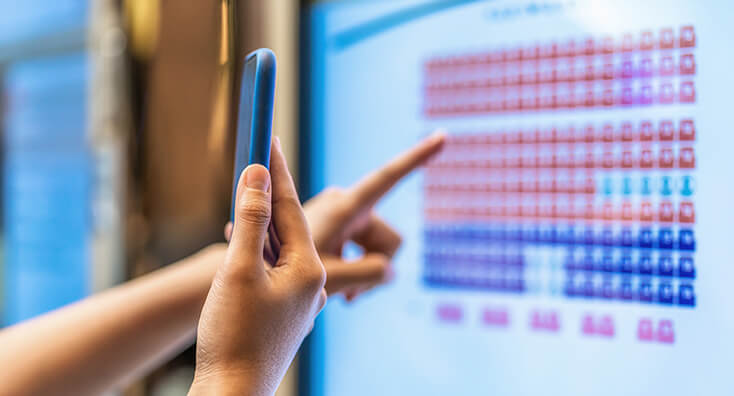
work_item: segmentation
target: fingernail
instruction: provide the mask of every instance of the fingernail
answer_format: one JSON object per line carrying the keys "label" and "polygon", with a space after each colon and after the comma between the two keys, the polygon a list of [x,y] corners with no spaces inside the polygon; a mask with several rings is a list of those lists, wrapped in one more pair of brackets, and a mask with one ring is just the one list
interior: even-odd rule
{"label": "fingernail", "polygon": [[275,145],[276,143],[276,148],[279,148],[277,149],[282,150],[281,142],[279,137],[277,136],[275,136],[274,139]]}
{"label": "fingernail", "polygon": [[247,167],[245,171],[245,179],[247,188],[263,191],[268,191],[270,183],[270,179],[269,174],[266,168],[258,164],[254,164]]}

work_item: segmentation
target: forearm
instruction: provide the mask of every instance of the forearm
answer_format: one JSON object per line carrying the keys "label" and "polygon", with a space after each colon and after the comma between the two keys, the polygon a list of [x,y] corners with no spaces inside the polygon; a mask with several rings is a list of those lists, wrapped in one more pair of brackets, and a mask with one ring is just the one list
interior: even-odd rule
{"label": "forearm", "polygon": [[252,396],[271,396],[275,394],[275,389],[269,389],[263,385],[269,382],[263,379],[263,373],[258,373],[237,371],[233,371],[229,373],[211,373],[203,376],[197,373],[189,391],[188,396],[208,396],[212,395],[223,396],[239,396],[243,395]]}
{"label": "forearm", "polygon": [[193,342],[199,315],[218,264],[224,259],[226,249],[215,245],[183,261],[49,314],[0,332],[0,364],[3,368],[3,379],[0,383],[0,394],[71,394],[76,395],[97,394],[130,381],[154,368]]}

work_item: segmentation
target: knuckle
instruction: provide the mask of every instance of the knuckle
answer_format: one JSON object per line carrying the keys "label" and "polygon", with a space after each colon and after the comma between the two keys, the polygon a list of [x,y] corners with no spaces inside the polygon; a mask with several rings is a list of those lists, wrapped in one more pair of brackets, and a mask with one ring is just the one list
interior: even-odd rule
{"label": "knuckle", "polygon": [[326,281],[326,273],[322,265],[314,266],[310,269],[304,272],[303,281],[304,287],[308,290],[319,291],[323,289]]}
{"label": "knuckle", "polygon": [[321,311],[325,306],[328,299],[327,293],[325,289],[322,288],[320,293],[319,294],[318,307],[318,311]]}
{"label": "knuckle", "polygon": [[270,220],[270,205],[263,199],[248,199],[246,200],[242,200],[238,206],[237,215],[238,219],[246,223],[258,225],[266,225]]}
{"label": "knuckle", "polygon": [[384,277],[387,273],[389,268],[389,263],[384,260],[380,260],[375,263],[375,271],[374,273],[375,277],[380,278]]}

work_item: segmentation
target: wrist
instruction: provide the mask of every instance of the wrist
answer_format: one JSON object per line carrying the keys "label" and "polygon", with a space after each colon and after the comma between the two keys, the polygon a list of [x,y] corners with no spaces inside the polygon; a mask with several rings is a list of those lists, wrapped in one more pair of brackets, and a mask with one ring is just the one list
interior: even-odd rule
{"label": "wrist", "polygon": [[275,391],[267,390],[266,381],[258,380],[252,373],[234,372],[226,372],[222,371],[202,373],[197,370],[189,392],[189,396],[202,396],[206,395],[229,396],[272,396]]}

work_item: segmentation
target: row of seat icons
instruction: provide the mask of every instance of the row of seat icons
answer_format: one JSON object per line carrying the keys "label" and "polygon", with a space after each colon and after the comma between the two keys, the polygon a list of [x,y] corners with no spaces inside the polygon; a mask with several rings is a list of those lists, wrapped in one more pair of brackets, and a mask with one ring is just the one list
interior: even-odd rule
{"label": "row of seat icons", "polygon": [[694,27],[690,25],[684,25],[677,29],[670,27],[660,29],[657,34],[651,30],[645,30],[638,34],[628,32],[617,38],[610,36],[598,38],[591,36],[582,39],[570,38],[566,40],[555,40],[544,43],[533,43],[505,48],[498,48],[493,50],[455,55],[433,57],[426,62],[426,70],[436,70],[474,64],[487,64],[525,60],[548,59],[567,57],[588,57],[597,55],[606,56],[616,53],[663,51],[677,49],[692,48],[696,46],[696,36]]}
{"label": "row of seat icons", "polygon": [[618,194],[625,196],[638,195],[648,196],[658,194],[667,197],[678,194],[688,198],[695,193],[695,179],[689,175],[674,177],[665,174],[653,176],[649,175],[639,176],[606,174],[599,177],[584,172],[568,171],[568,173],[557,172],[509,171],[488,175],[472,173],[470,177],[463,177],[447,170],[441,170],[427,175],[423,185],[427,196],[427,204],[432,205],[436,202],[439,206],[441,201],[446,200],[453,202],[471,200],[471,196],[464,194],[482,194],[481,200],[486,201],[486,194],[507,194],[508,202],[522,200],[522,197],[514,197],[510,194],[523,194],[526,198],[529,194],[595,195],[598,191],[607,196]]}
{"label": "row of seat icons", "polygon": [[514,151],[507,151],[500,153],[493,153],[489,151],[483,153],[475,148],[463,153],[455,152],[455,157],[439,159],[428,170],[445,170],[453,173],[460,170],[469,171],[480,171],[484,169],[560,169],[571,168],[600,169],[694,169],[696,165],[694,147],[659,147],[655,149],[645,146],[636,148],[627,148],[618,152],[609,149],[602,151],[598,151],[591,147],[587,150],[578,150],[556,147],[546,149],[542,147],[534,150]]}
{"label": "row of seat icons", "polygon": [[424,89],[428,92],[465,89],[522,86],[570,82],[582,82],[619,80],[648,79],[655,77],[689,76],[696,74],[696,63],[693,53],[683,53],[676,57],[669,54],[660,55],[657,59],[650,56],[644,56],[637,60],[628,57],[616,60],[611,58],[600,60],[591,58],[563,61],[518,62],[484,65],[472,65],[459,68],[449,68],[430,71],[424,77]]}
{"label": "row of seat icons", "polygon": [[[529,200],[524,197],[509,197],[501,202],[494,201],[483,196],[467,197],[454,194],[444,196],[434,196],[426,204],[424,209],[426,216],[430,219],[447,219],[464,217],[477,219],[510,218],[549,219],[573,219],[609,221],[613,220],[628,221],[695,224],[695,210],[692,201],[685,201],[675,204],[668,200],[664,200],[654,205],[648,201],[640,202],[634,205],[630,202],[624,202],[617,204],[610,202],[595,204],[590,202],[582,205],[577,205],[569,201],[542,203],[541,199]],[[461,206],[453,206],[457,200],[463,201]],[[515,202],[511,202],[513,198],[517,198]],[[516,202],[520,200],[527,202]]]}
{"label": "row of seat icons", "polygon": [[[666,251],[672,250],[691,251],[696,250],[696,240],[692,229],[684,228],[677,231],[669,227],[661,227],[656,231],[647,225],[634,232],[631,228],[623,228],[618,232],[610,228],[604,228],[598,232],[591,228],[578,228],[579,233],[575,228],[568,228],[560,229],[554,226],[546,227],[527,228],[521,226],[509,228],[501,226],[494,227],[488,226],[475,226],[456,224],[431,225],[425,232],[426,244],[433,245],[461,242],[466,243],[508,243],[550,245],[615,247],[624,248],[640,248],[644,250],[655,249]],[[457,250],[463,247],[457,245]]]}
{"label": "row of seat icons", "polygon": [[[673,320],[664,318],[660,319],[645,317],[638,320],[637,325],[636,337],[638,341],[649,343],[672,344],[676,341]],[[581,316],[578,329],[581,335],[590,337],[613,338],[618,334],[614,318],[610,315],[606,314],[599,315],[587,313]],[[535,309],[530,312],[528,324],[530,330],[535,332],[556,333],[561,331],[562,326],[560,313],[555,310],[547,310]],[[499,328],[508,328],[511,323],[510,313],[507,308],[488,307],[481,310],[480,319],[484,326]],[[459,304],[439,304],[436,309],[436,315],[441,322],[448,323],[461,323],[465,318],[465,312]]]}
{"label": "row of seat icons", "polygon": [[676,123],[673,119],[663,119],[657,122],[647,119],[636,122],[625,120],[618,123],[606,122],[599,124],[590,123],[579,125],[574,123],[564,126],[555,125],[546,127],[535,127],[525,128],[521,127],[481,132],[469,132],[453,133],[448,136],[445,147],[434,162],[451,155],[454,149],[461,150],[479,145],[508,146],[547,143],[577,143],[652,142],[694,141],[696,137],[696,128],[693,118],[683,118]]}
{"label": "row of seat icons", "polygon": [[696,102],[696,89],[693,81],[682,81],[675,85],[668,80],[657,84],[645,83],[639,86],[629,85],[578,83],[551,84],[531,89],[509,88],[475,88],[436,93],[429,92],[425,96],[423,108],[424,113],[428,118],[479,114],[529,112],[601,108],[629,107],[658,105],[691,104]]}

